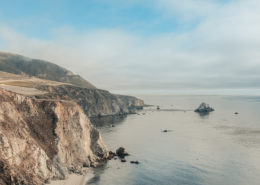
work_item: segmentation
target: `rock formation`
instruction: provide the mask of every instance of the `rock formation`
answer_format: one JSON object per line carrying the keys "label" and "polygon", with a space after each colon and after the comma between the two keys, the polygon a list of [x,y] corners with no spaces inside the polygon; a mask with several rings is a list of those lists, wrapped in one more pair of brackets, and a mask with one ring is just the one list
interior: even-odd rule
{"label": "rock formation", "polygon": [[201,103],[200,106],[194,111],[196,112],[204,114],[207,113],[214,111],[214,109],[209,106],[209,105],[205,103]]}
{"label": "rock formation", "polygon": [[70,101],[48,100],[43,100],[35,99],[11,92],[6,91],[0,88],[0,184],[11,184],[38,185],[49,179],[65,179],[69,172],[73,172],[82,173],[82,166],[95,166],[101,161],[108,157],[108,152],[98,131],[91,125],[89,120],[81,108],[75,103]]}
{"label": "rock formation", "polygon": [[35,97],[40,99],[44,98],[45,99],[55,99],[68,100],[72,100],[78,103],[89,117],[120,115],[132,113],[135,113],[136,109],[142,108],[145,103],[141,100],[130,96],[116,95],[112,94],[107,91],[98,89],[90,89],[72,86],[66,85],[62,85],[58,86],[40,86],[35,88],[49,93],[36,96]]}

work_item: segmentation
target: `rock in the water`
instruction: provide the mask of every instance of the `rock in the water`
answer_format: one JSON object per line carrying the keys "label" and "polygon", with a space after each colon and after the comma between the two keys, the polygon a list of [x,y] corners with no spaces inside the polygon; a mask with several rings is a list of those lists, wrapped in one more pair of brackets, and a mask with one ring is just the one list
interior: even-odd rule
{"label": "rock in the water", "polygon": [[109,151],[108,159],[110,160],[116,156],[116,153],[115,153],[111,151]]}
{"label": "rock in the water", "polygon": [[139,161],[130,161],[131,164],[139,164]]}
{"label": "rock in the water", "polygon": [[240,114],[237,112],[233,113],[236,114]]}
{"label": "rock in the water", "polygon": [[125,153],[125,149],[122,147],[118,148],[116,151],[116,155],[117,153],[118,157],[123,158],[128,155],[129,155],[126,151]]}
{"label": "rock in the water", "polygon": [[167,133],[167,132],[171,132],[173,130],[169,130],[165,129],[166,130],[162,130],[162,132]]}
{"label": "rock in the water", "polygon": [[125,159],[121,159],[121,162],[126,162],[126,160]]}
{"label": "rock in the water", "polygon": [[205,103],[201,103],[199,107],[195,110],[195,112],[202,113],[208,113],[214,111],[214,109],[209,106],[209,105]]}

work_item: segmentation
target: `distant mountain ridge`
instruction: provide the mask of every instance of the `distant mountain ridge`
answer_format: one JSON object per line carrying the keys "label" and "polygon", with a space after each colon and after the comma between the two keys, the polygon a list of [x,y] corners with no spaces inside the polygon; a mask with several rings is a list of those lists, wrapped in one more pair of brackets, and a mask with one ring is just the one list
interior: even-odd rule
{"label": "distant mountain ridge", "polygon": [[37,59],[31,59],[20,55],[7,53],[3,52],[0,52],[0,71],[2,71],[15,74],[33,76],[38,78],[50,80],[60,82],[69,83],[76,86],[86,88],[92,89],[96,89],[96,87],[92,84],[80,76],[75,74],[68,70],[55,64],[45,61]]}

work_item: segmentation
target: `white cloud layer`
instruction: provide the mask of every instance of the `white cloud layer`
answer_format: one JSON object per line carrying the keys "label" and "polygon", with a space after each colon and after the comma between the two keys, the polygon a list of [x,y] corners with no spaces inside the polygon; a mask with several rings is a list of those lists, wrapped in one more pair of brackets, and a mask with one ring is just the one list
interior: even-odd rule
{"label": "white cloud layer", "polygon": [[118,92],[123,91],[154,91],[159,90],[164,91],[200,89],[260,88],[260,0],[239,0],[226,3],[219,3],[214,0],[184,0],[180,1],[172,0],[155,0],[159,10],[164,11],[166,16],[181,16],[180,21],[186,22],[198,21],[199,23],[194,29],[184,33],[170,33],[163,35],[145,37],[136,35],[119,29],[103,30],[96,30],[84,33],[68,28],[53,30],[53,38],[45,40],[26,36],[11,28],[6,25],[0,25],[0,46],[0,50],[21,54],[30,57],[44,59],[61,65],[81,75],[98,87]]}

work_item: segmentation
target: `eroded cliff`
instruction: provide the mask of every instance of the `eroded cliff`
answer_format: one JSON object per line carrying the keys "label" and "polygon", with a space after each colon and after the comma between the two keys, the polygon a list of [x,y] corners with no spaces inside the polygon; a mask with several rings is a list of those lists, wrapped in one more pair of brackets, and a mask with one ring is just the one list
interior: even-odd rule
{"label": "eroded cliff", "polygon": [[102,116],[121,115],[125,114],[134,113],[138,109],[142,108],[144,106],[144,102],[137,98],[130,96],[116,95],[104,90],[96,89],[90,89],[73,86],[67,85],[51,86],[47,86],[43,85],[41,86],[37,86],[36,88],[47,93],[40,95],[35,96],[36,98],[69,100],[72,100],[80,105],[82,109],[83,109],[87,116],[92,117]]}
{"label": "eroded cliff", "polygon": [[79,105],[71,101],[57,100],[36,99],[4,90],[0,88],[0,184],[23,184],[27,185],[41,184],[48,179],[63,179],[71,172],[82,172],[82,167],[95,166],[109,155],[98,131],[91,125],[89,120]]}

